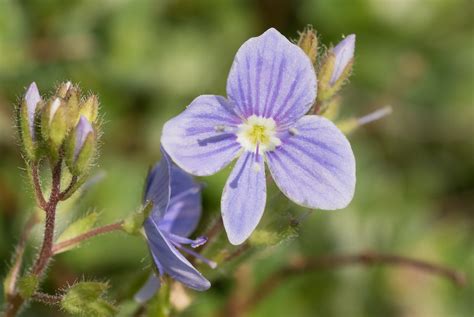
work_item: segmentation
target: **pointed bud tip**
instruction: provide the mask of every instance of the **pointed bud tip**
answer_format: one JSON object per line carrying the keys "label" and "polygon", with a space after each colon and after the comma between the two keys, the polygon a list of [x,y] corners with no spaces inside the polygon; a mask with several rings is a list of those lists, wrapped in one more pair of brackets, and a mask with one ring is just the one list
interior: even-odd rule
{"label": "pointed bud tip", "polygon": [[337,44],[332,50],[332,52],[335,56],[335,60],[333,72],[330,80],[330,84],[333,85],[337,81],[338,81],[346,68],[350,63],[353,59],[354,55],[356,35],[354,34],[350,34]]}

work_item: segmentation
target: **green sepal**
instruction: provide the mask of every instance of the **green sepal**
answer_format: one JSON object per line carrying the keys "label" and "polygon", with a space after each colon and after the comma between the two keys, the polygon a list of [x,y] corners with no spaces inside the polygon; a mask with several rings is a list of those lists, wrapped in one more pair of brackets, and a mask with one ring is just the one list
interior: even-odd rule
{"label": "green sepal", "polygon": [[332,98],[322,103],[317,114],[322,115],[332,121],[337,118],[337,117],[339,113],[342,100],[342,98],[338,95],[337,95]]}
{"label": "green sepal", "polygon": [[57,88],[55,95],[59,97],[64,99],[66,98],[68,93],[72,86],[72,84],[69,80],[68,82],[61,83]]}
{"label": "green sepal", "polygon": [[79,119],[79,101],[80,103],[79,93],[78,89],[77,89],[73,87],[69,91],[68,95],[67,96],[66,107],[67,111],[66,118],[69,130],[75,127]]}
{"label": "green sepal", "polygon": [[96,142],[94,133],[90,133],[87,137],[81,149],[76,158],[74,154],[76,145],[76,130],[70,136],[67,142],[66,149],[66,163],[71,173],[76,176],[79,176],[85,173],[88,169],[90,165],[91,160],[95,154],[95,150]]}
{"label": "green sepal", "polygon": [[330,51],[328,51],[320,69],[318,76],[318,93],[317,98],[318,102],[323,102],[330,98],[333,95],[329,95],[327,92],[330,87],[330,81],[334,70],[335,64],[336,59],[335,54]]}
{"label": "green sepal", "polygon": [[300,37],[297,44],[306,54],[310,59],[313,65],[315,65],[317,61],[318,53],[318,38],[315,30],[310,26],[309,26],[305,28],[305,29],[300,35]]}
{"label": "green sepal", "polygon": [[35,292],[38,286],[39,282],[39,280],[37,276],[32,274],[29,274],[22,277],[18,280],[18,290],[20,295],[25,299],[27,299],[31,297]]}
{"label": "green sepal", "polygon": [[98,116],[98,112],[99,104],[97,96],[93,95],[90,95],[84,102],[80,107],[79,114],[87,118],[89,122],[94,123],[92,122],[96,122]]}
{"label": "green sepal", "polygon": [[108,283],[92,282],[81,282],[71,286],[63,297],[61,303],[61,307],[67,312],[74,315],[91,316],[104,317],[113,316],[116,314],[117,310],[115,306],[103,298],[103,296],[109,287]]}
{"label": "green sepal", "polygon": [[[19,133],[22,141],[23,149],[25,154],[28,159],[34,161],[36,158],[37,146],[34,140],[30,130],[30,125],[27,109],[26,101],[23,101],[18,112],[19,128]],[[34,125],[34,122],[30,124],[32,124]]]}
{"label": "green sepal", "polygon": [[148,317],[167,317],[171,316],[172,308],[170,299],[171,291],[171,280],[168,278],[162,278],[161,282],[161,286],[159,290],[156,295],[147,302],[146,308],[147,306],[146,315]]}
{"label": "green sepal", "polygon": [[123,230],[128,233],[133,235],[137,235],[140,234],[142,228],[145,221],[149,216],[153,209],[153,203],[149,200],[145,205],[141,211],[137,212],[134,213],[125,219],[124,222],[122,226]]}
{"label": "green sepal", "polygon": [[322,99],[326,100],[330,98],[336,94],[348,80],[352,72],[353,64],[353,58],[346,66],[338,79],[332,85],[327,87],[324,91],[323,89],[323,94]]}
{"label": "green sepal", "polygon": [[[59,98],[54,98],[56,99],[52,99],[48,102],[43,110],[41,120],[41,131],[43,139],[46,143],[53,161],[57,160],[59,156],[59,150],[64,140],[67,135],[68,129],[68,124],[66,120],[67,109],[65,108],[64,101]],[[51,109],[54,102],[60,102],[60,105],[54,113],[52,118],[51,116]]]}
{"label": "green sepal", "polygon": [[[60,243],[78,236],[88,231],[93,228],[97,221],[100,214],[96,212],[92,212],[77,220],[67,227],[61,234],[58,239],[56,243]],[[61,253],[75,248],[80,246],[80,242],[60,250]]]}

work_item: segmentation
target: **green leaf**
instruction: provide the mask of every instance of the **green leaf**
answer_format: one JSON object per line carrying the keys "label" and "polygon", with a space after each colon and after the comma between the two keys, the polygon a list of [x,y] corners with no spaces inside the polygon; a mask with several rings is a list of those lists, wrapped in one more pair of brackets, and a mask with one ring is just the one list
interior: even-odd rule
{"label": "green leaf", "polygon": [[61,301],[61,307],[70,314],[78,315],[104,317],[113,316],[116,314],[117,310],[114,305],[103,298],[104,294],[109,287],[107,283],[93,282],[82,282],[71,286]]}
{"label": "green leaf", "polygon": [[32,274],[29,274],[22,277],[18,280],[18,286],[19,292],[22,297],[26,299],[30,298],[35,292],[38,286],[39,281],[37,276]]}
{"label": "green leaf", "polygon": [[[81,218],[74,222],[62,232],[57,241],[57,243],[60,243],[78,236],[90,230],[96,224],[99,214],[96,212],[92,212],[82,218]],[[61,250],[63,252],[75,248],[80,244],[76,244]]]}

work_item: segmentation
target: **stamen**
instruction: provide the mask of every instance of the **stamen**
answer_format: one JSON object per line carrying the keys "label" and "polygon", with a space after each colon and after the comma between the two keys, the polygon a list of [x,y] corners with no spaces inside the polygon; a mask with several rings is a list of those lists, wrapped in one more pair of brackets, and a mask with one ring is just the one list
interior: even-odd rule
{"label": "stamen", "polygon": [[214,127],[214,128],[216,132],[225,132],[226,127],[223,125],[219,125],[221,124],[217,125]]}
{"label": "stamen", "polygon": [[176,235],[168,232],[166,233],[171,241],[175,243],[180,245],[183,244],[187,245],[191,245],[191,247],[196,248],[206,243],[207,242],[207,238],[203,236],[198,237],[194,240]]}
{"label": "stamen", "polygon": [[364,125],[369,123],[380,119],[392,113],[392,107],[390,106],[386,106],[384,107],[379,109],[369,114],[357,119],[358,124],[360,125]]}
{"label": "stamen", "polygon": [[204,257],[200,254],[194,251],[177,244],[174,245],[179,249],[200,260],[204,263],[206,264],[213,269],[214,269],[217,267],[217,263],[208,259]]}
{"label": "stamen", "polygon": [[292,136],[296,136],[300,133],[299,132],[296,128],[292,127],[290,129],[289,127],[289,131],[288,129],[290,135]]}

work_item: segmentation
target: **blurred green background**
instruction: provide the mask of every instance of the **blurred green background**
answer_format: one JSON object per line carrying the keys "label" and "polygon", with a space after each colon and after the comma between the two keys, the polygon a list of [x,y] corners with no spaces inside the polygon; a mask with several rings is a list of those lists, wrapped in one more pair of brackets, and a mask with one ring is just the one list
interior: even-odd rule
{"label": "blurred green background", "polygon": [[[183,110],[199,94],[225,94],[226,78],[236,50],[247,39],[273,26],[290,38],[297,38],[297,32],[310,23],[316,28],[325,44],[337,43],[343,34],[357,33],[355,70],[351,81],[343,90],[344,101],[343,118],[362,115],[387,104],[393,105],[394,115],[355,131],[350,137],[357,161],[358,182],[354,201],[346,210],[338,212],[317,211],[305,217],[304,211],[280,198],[278,203],[270,204],[265,216],[267,222],[276,217],[301,217],[300,236],[258,253],[245,260],[250,269],[245,281],[233,281],[234,266],[203,272],[213,280],[214,288],[203,294],[190,293],[196,299],[181,313],[185,316],[208,316],[220,309],[237,287],[246,288],[263,279],[295,255],[313,256],[374,250],[405,255],[442,263],[467,272],[469,284],[459,289],[447,280],[404,268],[369,268],[357,266],[309,273],[286,280],[251,312],[251,316],[365,316],[449,317],[474,316],[474,7],[472,0],[353,0],[299,1],[267,0],[252,1],[188,0],[26,1],[0,0],[0,276],[4,276],[21,228],[33,205],[33,196],[27,182],[12,122],[14,107],[31,81],[36,81],[43,94],[62,81],[70,80],[99,95],[105,119],[102,152],[97,170],[105,176],[86,196],[75,210],[76,214],[94,209],[102,212],[102,223],[109,223],[135,210],[140,204],[143,180],[149,165],[160,157],[159,140],[163,123]],[[111,279],[112,295],[119,303],[128,295],[138,276],[145,276],[150,268],[146,246],[142,240],[119,234],[94,239],[82,248],[60,256],[53,263],[45,287],[48,292],[80,279]],[[217,216],[221,192],[228,170],[206,180],[205,199],[206,216],[200,232]],[[33,304],[23,316],[63,316],[51,308]]]}

